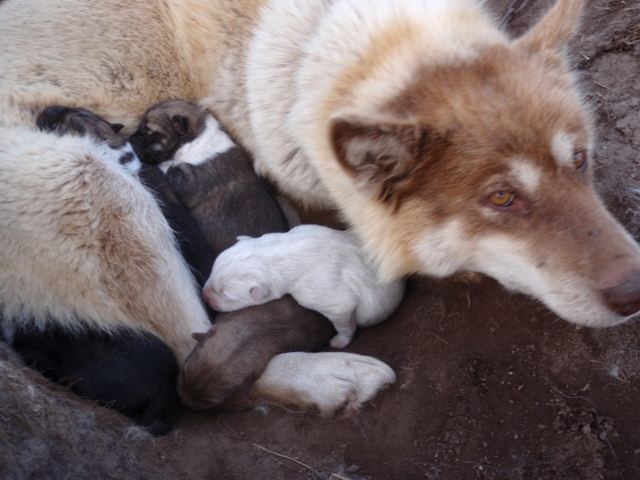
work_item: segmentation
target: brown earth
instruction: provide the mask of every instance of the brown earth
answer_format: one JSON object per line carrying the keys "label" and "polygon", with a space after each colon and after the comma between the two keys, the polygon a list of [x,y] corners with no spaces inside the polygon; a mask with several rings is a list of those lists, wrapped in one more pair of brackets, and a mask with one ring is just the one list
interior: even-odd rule
{"label": "brown earth", "polygon": [[[0,478],[7,479],[214,479],[455,479],[627,479],[640,478],[640,328],[636,322],[605,330],[579,328],[564,321],[532,299],[508,293],[491,279],[477,275],[462,275],[448,280],[410,279],[406,298],[398,312],[387,322],[359,333],[348,351],[374,356],[390,364],[398,374],[397,384],[383,392],[355,418],[326,418],[272,407],[253,410],[194,412],[185,408],[178,414],[176,431],[156,440],[130,424],[126,418],[69,394],[20,365],[14,354],[0,342]],[[640,136],[640,3],[636,0],[589,0],[582,31],[572,43],[572,58],[581,75],[583,91],[597,118],[598,135],[596,153],[598,187],[610,209],[636,237],[640,237],[638,181]],[[534,0],[511,19],[508,29],[518,35],[551,3],[546,0]],[[490,2],[499,17],[507,10],[508,0]]]}

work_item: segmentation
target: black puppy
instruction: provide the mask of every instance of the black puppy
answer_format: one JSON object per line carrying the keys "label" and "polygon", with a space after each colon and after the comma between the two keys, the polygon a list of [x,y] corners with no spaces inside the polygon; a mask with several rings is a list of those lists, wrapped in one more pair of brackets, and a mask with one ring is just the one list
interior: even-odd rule
{"label": "black puppy", "polygon": [[248,153],[232,141],[212,115],[198,105],[182,100],[167,100],[151,107],[145,113],[138,129],[129,140],[142,163],[158,166],[167,173],[171,187],[180,201],[197,221],[213,250],[215,256],[235,243],[238,235],[260,236],[265,233],[288,231],[289,227],[287,219],[274,194],[266,182],[254,172]]}
{"label": "black puppy", "polygon": [[43,331],[34,328],[17,330],[13,332],[11,345],[28,365],[42,373],[47,379],[67,385],[76,393],[131,417],[153,435],[159,436],[169,433],[172,428],[172,417],[179,401],[175,386],[179,370],[174,354],[162,341],[149,333],[123,330],[111,334],[93,331],[75,332],[67,331],[58,325],[52,323]]}

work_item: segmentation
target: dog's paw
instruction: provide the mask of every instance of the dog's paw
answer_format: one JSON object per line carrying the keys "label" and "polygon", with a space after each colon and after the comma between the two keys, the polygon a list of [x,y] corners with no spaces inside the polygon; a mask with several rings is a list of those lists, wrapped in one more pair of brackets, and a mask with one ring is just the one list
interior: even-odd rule
{"label": "dog's paw", "polygon": [[318,353],[292,352],[275,356],[268,365],[266,370],[253,386],[250,394],[253,400],[266,400],[303,409],[317,408],[322,414],[332,414],[341,409],[347,414],[356,412],[367,402],[374,398],[380,390],[395,382],[396,376],[393,370],[386,364],[372,357],[342,352],[322,352]]}

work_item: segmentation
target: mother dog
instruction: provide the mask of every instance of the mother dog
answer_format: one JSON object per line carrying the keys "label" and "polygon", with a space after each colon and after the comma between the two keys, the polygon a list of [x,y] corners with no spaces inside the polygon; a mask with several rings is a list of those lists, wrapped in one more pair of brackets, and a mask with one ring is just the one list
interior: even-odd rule
{"label": "mother dog", "polygon": [[511,41],[474,0],[165,0],[92,2],[88,0],[5,0],[0,7],[0,126],[31,125],[41,108],[55,103],[88,108],[112,121],[124,123],[129,134],[146,107],[169,97],[187,98],[204,104],[255,157],[256,170],[273,181],[286,194],[308,204],[338,208],[380,266],[380,275],[389,279],[412,273],[445,276],[460,270],[480,271],[494,277],[508,288],[532,294],[567,320],[596,327],[621,323],[640,309],[640,252],[634,241],[603,207],[592,186],[592,126],[562,50],[578,24],[582,0],[561,0],[523,37]]}

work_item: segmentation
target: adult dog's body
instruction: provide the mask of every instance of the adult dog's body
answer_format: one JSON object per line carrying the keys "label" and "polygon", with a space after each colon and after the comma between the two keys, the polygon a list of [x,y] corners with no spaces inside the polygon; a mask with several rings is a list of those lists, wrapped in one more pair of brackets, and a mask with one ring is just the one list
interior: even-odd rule
{"label": "adult dog's body", "polygon": [[0,126],[32,125],[40,108],[54,104],[87,107],[112,122],[123,122],[129,134],[146,108],[159,101],[176,96],[201,103],[254,155],[256,170],[274,181],[283,192],[309,204],[337,207],[362,240],[386,280],[414,272],[444,277],[460,269],[490,274],[506,286],[534,295],[567,320],[600,327],[620,323],[640,309],[640,250],[623,228],[608,214],[592,188],[590,116],[584,110],[562,52],[579,19],[581,0],[562,0],[521,39],[509,40],[473,0],[244,0],[167,0],[92,2],[87,0],[29,1],[5,0],[0,7]]}
{"label": "adult dog's body", "polygon": [[120,163],[121,152],[88,137],[29,131],[21,128],[0,128],[0,191],[3,199],[0,204],[0,307],[3,311],[3,324],[9,330],[26,322],[42,328],[53,320],[72,331],[97,328],[109,332],[121,329],[145,330],[161,338],[172,350],[180,363],[195,345],[190,333],[208,331],[210,323],[203,305],[197,301],[198,290],[185,262],[177,250],[172,233],[153,197]]}

